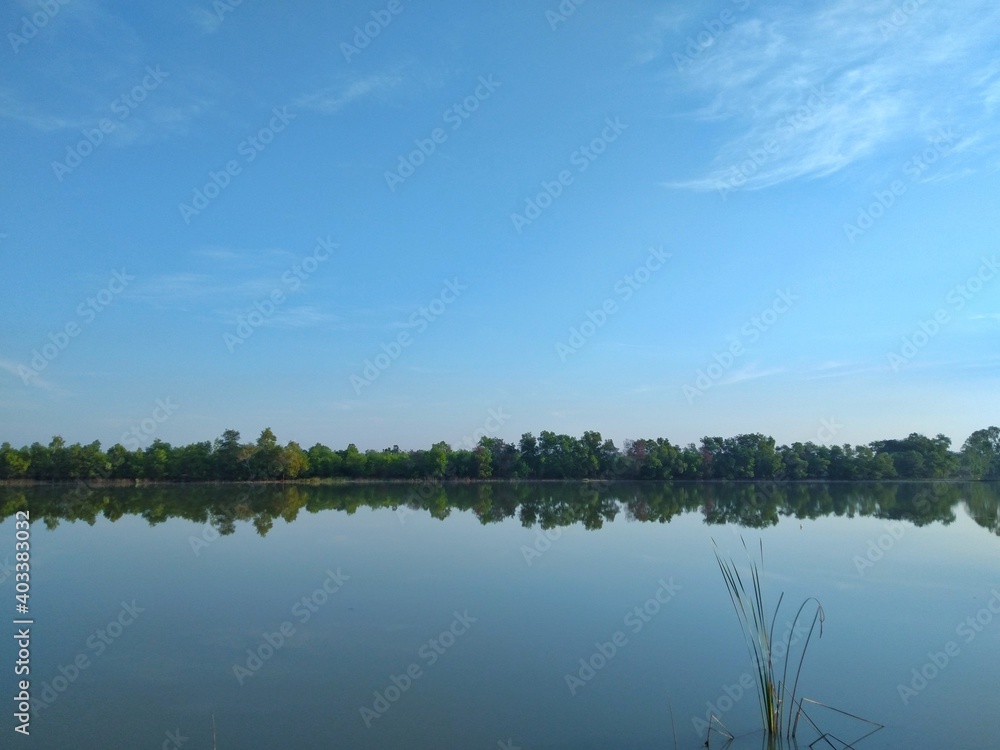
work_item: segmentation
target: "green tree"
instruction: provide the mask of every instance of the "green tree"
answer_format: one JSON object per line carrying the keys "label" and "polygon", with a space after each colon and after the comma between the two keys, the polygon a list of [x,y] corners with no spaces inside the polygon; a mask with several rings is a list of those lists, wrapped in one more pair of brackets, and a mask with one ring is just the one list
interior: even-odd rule
{"label": "green tree", "polygon": [[293,479],[307,474],[309,467],[309,461],[308,456],[295,441],[290,441],[281,452],[279,461],[281,469],[281,478]]}
{"label": "green tree", "polygon": [[4,442],[0,448],[0,479],[13,479],[23,477],[28,471],[30,464],[30,454],[25,450],[20,451],[13,448],[9,442]]}
{"label": "green tree", "polygon": [[354,443],[350,443],[345,451],[341,454],[343,469],[346,476],[353,478],[360,478],[365,475],[366,459],[360,452]]}
{"label": "green tree", "polygon": [[244,474],[244,468],[242,464],[243,454],[243,449],[240,441],[241,437],[238,430],[228,429],[223,432],[222,436],[215,441],[213,454],[215,466],[214,474],[218,479],[231,481],[243,478]]}
{"label": "green tree", "polygon": [[424,469],[426,476],[441,478],[447,474],[449,456],[451,449],[447,442],[442,442],[435,443],[430,450],[425,453],[424,460]]}
{"label": "green tree", "polygon": [[961,461],[964,472],[972,479],[993,479],[1000,478],[1000,428],[992,426],[974,432],[968,437],[961,449]]}
{"label": "green tree", "polygon": [[265,480],[279,478],[282,474],[282,448],[278,445],[276,437],[270,428],[266,427],[260,434],[248,459],[251,474],[251,478]]}
{"label": "green tree", "polygon": [[52,438],[48,447],[50,457],[50,475],[46,478],[58,480],[65,480],[71,478],[70,473],[70,458],[69,451],[64,439],[57,435]]}
{"label": "green tree", "polygon": [[343,466],[342,457],[327,446],[317,443],[308,450],[309,471],[311,475],[316,477],[329,478],[341,475]]}
{"label": "green tree", "polygon": [[143,451],[144,474],[146,478],[157,480],[171,479],[171,445],[158,438]]}

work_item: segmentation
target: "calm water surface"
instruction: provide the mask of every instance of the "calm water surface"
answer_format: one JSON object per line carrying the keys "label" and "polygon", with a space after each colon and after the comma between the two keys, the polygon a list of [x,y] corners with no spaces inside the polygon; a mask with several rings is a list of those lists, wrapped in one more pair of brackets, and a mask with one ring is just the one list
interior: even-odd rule
{"label": "calm water surface", "polygon": [[[705,715],[714,711],[736,736],[760,729],[756,694],[742,689],[752,665],[713,553],[713,542],[746,568],[741,537],[754,549],[762,542],[768,608],[785,592],[779,634],[806,597],[817,596],[827,613],[822,638],[811,643],[799,694],[886,725],[858,748],[1000,748],[996,718],[1000,673],[1000,486],[979,484],[823,485],[591,484],[453,486],[189,487],[128,489],[0,488],[0,562],[14,560],[14,511],[25,506],[32,514],[32,693],[37,702],[29,739],[14,734],[12,710],[3,712],[0,747],[211,750],[214,715],[218,748],[471,748],[666,748],[701,748]],[[809,711],[822,730],[849,741],[870,728],[819,706]],[[15,652],[9,636],[0,649],[0,672],[12,697]],[[14,580],[0,571],[0,596],[14,612]],[[760,734],[750,734],[730,747],[761,747]],[[817,733],[803,728],[798,746],[807,747]],[[803,638],[791,634],[793,654]]]}

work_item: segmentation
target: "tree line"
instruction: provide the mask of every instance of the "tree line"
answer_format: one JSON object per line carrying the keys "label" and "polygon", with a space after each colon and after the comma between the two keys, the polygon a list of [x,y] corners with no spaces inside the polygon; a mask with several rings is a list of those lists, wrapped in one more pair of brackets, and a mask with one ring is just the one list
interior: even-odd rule
{"label": "tree line", "polygon": [[17,449],[7,442],[0,445],[0,480],[70,481],[75,480],[224,481],[261,481],[327,479],[405,480],[494,479],[791,480],[1000,479],[1000,428],[993,426],[973,432],[958,451],[951,450],[951,439],[939,433],[934,439],[914,432],[904,439],[879,440],[863,445],[820,445],[809,441],[777,446],[774,438],[757,433],[727,437],[707,437],[681,447],[663,438],[626,440],[621,449],[598,432],[586,431],[580,438],[543,430],[538,437],[526,432],[516,444],[485,436],[473,448],[454,448],[442,441],[425,450],[402,450],[398,447],[361,452],[353,443],[338,451],[319,443],[306,450],[293,441],[281,446],[270,428],[265,428],[255,442],[243,442],[237,430],[227,430],[217,439],[177,447],[156,438],[148,447],[130,450],[118,443],[103,451],[100,442],[68,444],[56,435],[47,446],[37,442]]}

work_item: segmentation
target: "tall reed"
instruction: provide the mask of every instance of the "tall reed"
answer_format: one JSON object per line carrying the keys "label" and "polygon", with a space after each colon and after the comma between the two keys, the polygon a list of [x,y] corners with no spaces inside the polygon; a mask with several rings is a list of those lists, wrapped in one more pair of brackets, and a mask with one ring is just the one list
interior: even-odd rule
{"label": "tall reed", "polygon": [[774,631],[784,594],[780,596],[768,626],[761,576],[763,565],[763,546],[760,542],[760,563],[751,558],[745,540],[741,538],[750,566],[748,583],[744,579],[732,559],[724,560],[716,544],[715,554],[739,621],[756,670],[756,685],[763,727],[768,736],[794,736],[797,722],[793,726],[798,685],[806,652],[815,627],[819,624],[821,638],[825,613],[820,602],[813,597],[807,598],[799,608],[791,625],[790,635],[796,631],[796,626],[811,601],[816,607],[806,640],[802,647],[790,693],[788,689],[788,669],[790,662],[790,642],[783,656],[784,665],[779,680],[775,669]]}

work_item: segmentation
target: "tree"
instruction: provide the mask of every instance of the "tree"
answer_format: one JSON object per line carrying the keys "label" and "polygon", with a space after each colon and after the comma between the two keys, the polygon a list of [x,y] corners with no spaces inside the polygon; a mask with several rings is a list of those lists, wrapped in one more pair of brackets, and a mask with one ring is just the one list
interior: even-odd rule
{"label": "tree", "polygon": [[249,465],[252,478],[265,480],[277,478],[282,475],[282,448],[278,445],[276,437],[270,428],[266,427],[261,433],[256,442],[253,450],[249,458]]}
{"label": "tree", "polygon": [[493,473],[493,457],[492,453],[488,447],[481,444],[474,450],[475,462],[475,477],[482,479],[490,478]]}
{"label": "tree", "polygon": [[521,459],[527,468],[527,476],[538,478],[540,475],[540,466],[538,450],[538,440],[530,433],[523,433],[520,439],[519,446],[519,451]]}
{"label": "tree", "polygon": [[907,438],[872,442],[870,446],[876,454],[889,453],[900,476],[906,478],[946,478],[954,475],[958,467],[959,457],[950,451],[951,440],[941,433],[932,439],[918,433],[911,433]]}
{"label": "tree", "polygon": [[424,460],[424,470],[426,476],[438,478],[444,477],[447,473],[449,456],[451,449],[448,443],[442,441],[434,444],[430,450],[425,453]]}
{"label": "tree", "polygon": [[232,481],[243,478],[244,473],[242,463],[242,447],[240,443],[240,435],[239,431],[228,429],[223,432],[222,436],[215,441],[213,454],[215,461],[215,476],[219,479]]}
{"label": "tree", "polygon": [[363,477],[365,473],[366,459],[360,452],[354,443],[350,443],[347,448],[341,455],[343,468],[346,476],[353,478],[358,478]]}
{"label": "tree", "polygon": [[296,442],[290,441],[281,452],[279,462],[282,478],[294,479],[307,473],[309,468],[309,460],[307,455]]}
{"label": "tree", "polygon": [[163,480],[171,477],[170,467],[171,461],[171,445],[157,438],[143,452],[144,473],[146,478],[157,480]]}
{"label": "tree", "polygon": [[24,450],[20,451],[14,449],[9,442],[4,442],[0,448],[0,479],[12,479],[24,476],[27,472],[30,465],[30,461],[28,452]]}
{"label": "tree", "polygon": [[204,441],[173,449],[173,473],[175,479],[194,481],[204,481],[212,478],[214,474],[214,463],[213,448],[211,443]]}
{"label": "tree", "polygon": [[341,475],[342,469],[342,460],[340,456],[327,446],[317,443],[309,449],[308,453],[309,471],[311,476],[327,478]]}
{"label": "tree", "polygon": [[971,479],[993,479],[1000,478],[1000,428],[993,426],[978,430],[972,433],[962,446],[961,459],[963,470]]}
{"label": "tree", "polygon": [[55,435],[52,439],[48,447],[50,458],[50,474],[47,478],[59,480],[65,480],[70,478],[70,470],[69,451],[62,436]]}
{"label": "tree", "polygon": [[784,478],[795,480],[805,479],[808,475],[809,464],[805,454],[805,446],[800,442],[796,442],[791,446],[782,446],[777,450],[782,461],[782,467],[781,472]]}

